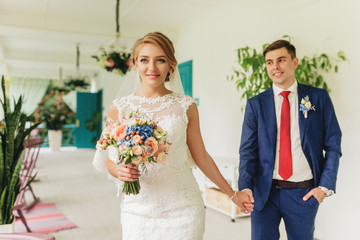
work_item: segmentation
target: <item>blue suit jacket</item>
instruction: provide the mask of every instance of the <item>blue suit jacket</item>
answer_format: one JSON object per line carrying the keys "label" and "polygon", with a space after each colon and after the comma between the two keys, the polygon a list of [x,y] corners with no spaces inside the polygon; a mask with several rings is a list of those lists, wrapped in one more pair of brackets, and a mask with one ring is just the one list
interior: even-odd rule
{"label": "blue suit jacket", "polygon": [[[239,190],[250,188],[253,192],[255,203],[255,210],[262,210],[267,200],[271,189],[275,157],[277,133],[277,129],[274,100],[273,89],[271,88],[248,100],[246,107],[243,125],[240,149],[239,179],[238,182]],[[299,113],[299,124],[301,143],[302,149],[312,171],[315,186],[322,186],[335,191],[339,160],[341,153],[341,132],[330,97],[325,90],[305,85],[298,84],[298,90],[299,104],[302,98],[308,96],[313,106],[315,106],[315,111],[308,111],[308,118],[305,118],[301,111]]]}

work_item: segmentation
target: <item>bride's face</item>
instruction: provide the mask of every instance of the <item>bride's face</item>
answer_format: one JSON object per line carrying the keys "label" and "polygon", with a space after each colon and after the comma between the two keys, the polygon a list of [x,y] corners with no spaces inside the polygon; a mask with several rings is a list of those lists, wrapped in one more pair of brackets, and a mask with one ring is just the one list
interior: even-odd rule
{"label": "bride's face", "polygon": [[160,48],[153,44],[148,43],[144,44],[140,51],[137,59],[135,64],[136,68],[140,75],[142,82],[142,84],[146,84],[152,87],[155,87],[163,85],[168,73],[171,72],[171,68],[166,57],[164,53]]}

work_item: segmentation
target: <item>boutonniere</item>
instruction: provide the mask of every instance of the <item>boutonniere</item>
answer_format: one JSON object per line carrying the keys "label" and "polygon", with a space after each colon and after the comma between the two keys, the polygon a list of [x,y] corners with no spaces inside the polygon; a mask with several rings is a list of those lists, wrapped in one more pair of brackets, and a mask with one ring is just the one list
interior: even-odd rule
{"label": "boutonniere", "polygon": [[308,111],[312,110],[315,111],[315,106],[312,106],[312,105],[309,99],[309,96],[305,96],[307,97],[301,99],[300,107],[300,111],[302,111],[304,115],[305,118],[309,117],[308,116]]}

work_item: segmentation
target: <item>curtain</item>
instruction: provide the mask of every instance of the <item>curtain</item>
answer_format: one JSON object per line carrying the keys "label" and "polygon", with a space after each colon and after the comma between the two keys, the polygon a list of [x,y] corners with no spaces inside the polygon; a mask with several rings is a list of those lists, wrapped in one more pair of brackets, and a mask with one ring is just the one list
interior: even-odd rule
{"label": "curtain", "polygon": [[24,99],[22,108],[22,112],[29,114],[33,113],[37,107],[38,104],[42,99],[45,93],[47,87],[50,81],[50,79],[29,78],[25,77],[12,77],[10,80],[10,103],[13,110],[13,99],[18,99],[20,95],[23,95]]}

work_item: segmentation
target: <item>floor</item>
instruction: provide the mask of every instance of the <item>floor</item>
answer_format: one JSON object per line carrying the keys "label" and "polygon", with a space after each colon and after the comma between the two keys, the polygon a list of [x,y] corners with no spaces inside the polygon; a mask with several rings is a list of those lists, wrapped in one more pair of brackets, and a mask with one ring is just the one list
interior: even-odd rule
{"label": "floor", "polygon": [[[59,152],[54,152],[47,148],[42,148],[35,170],[38,174],[39,181],[32,184],[35,192],[40,198],[43,203],[55,202],[59,210],[63,212],[71,221],[78,225],[78,228],[65,230],[49,234],[56,237],[57,240],[68,240],[72,239],[85,240],[117,240],[121,239],[121,230],[119,216],[120,208],[120,204],[115,195],[115,188],[112,182],[108,180],[106,176],[97,172],[92,166],[92,158],[95,150],[70,148],[61,148]],[[250,217],[237,218],[235,222],[231,222],[230,217],[226,216],[211,209],[206,209],[206,229],[204,239],[209,240],[229,239],[246,240],[250,240]]]}

